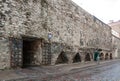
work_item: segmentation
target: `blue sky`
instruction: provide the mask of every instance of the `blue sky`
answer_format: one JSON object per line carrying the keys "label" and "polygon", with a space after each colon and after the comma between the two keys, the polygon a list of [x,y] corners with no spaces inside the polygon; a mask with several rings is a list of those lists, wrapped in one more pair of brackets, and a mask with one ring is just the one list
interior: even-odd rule
{"label": "blue sky", "polygon": [[106,23],[109,23],[110,19],[111,20],[117,21],[120,20],[120,9],[119,11],[120,7],[120,0],[71,0],[80,6],[88,12],[93,15],[100,19],[102,21]]}

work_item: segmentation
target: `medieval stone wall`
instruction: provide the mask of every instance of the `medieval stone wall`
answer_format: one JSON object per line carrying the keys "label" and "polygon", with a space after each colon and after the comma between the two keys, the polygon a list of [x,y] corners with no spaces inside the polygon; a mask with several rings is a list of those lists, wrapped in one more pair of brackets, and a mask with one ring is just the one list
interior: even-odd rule
{"label": "medieval stone wall", "polygon": [[[85,50],[93,48],[95,48],[93,49],[100,48],[104,50],[110,50],[111,48],[111,40],[112,42],[111,33],[111,28],[98,19],[81,8],[71,1],[69,0],[0,0],[0,12],[1,18],[0,23],[2,23],[0,33],[3,38],[7,39],[10,37],[17,38],[21,38],[24,36],[42,38],[46,41],[48,41],[48,33],[51,33],[52,35],[52,39],[50,40],[51,44],[51,53],[53,53],[52,60],[53,64],[55,63],[56,59],[60,53],[62,51],[66,51],[67,56],[69,59],[69,61],[70,63],[73,57],[78,51],[81,48],[88,48]],[[8,56],[9,58],[10,52],[5,51],[7,52],[4,54],[1,52],[4,50],[0,50],[2,55],[4,56],[6,53]],[[6,46],[6,50],[8,49],[8,46]],[[6,44],[9,43],[8,41]],[[9,62],[6,63],[9,64]]]}
{"label": "medieval stone wall", "polygon": [[21,0],[18,1],[14,0],[8,0],[8,3],[7,1],[3,3],[4,7],[3,11],[4,10],[6,9],[3,14],[4,14],[6,19],[5,26],[5,36],[11,36],[18,37],[21,35],[32,36],[44,38],[47,40],[48,32],[51,32],[53,36],[52,41],[57,42],[65,43],[69,45],[78,46],[96,47],[98,46],[102,48],[108,48],[108,44],[109,46],[111,41],[110,35],[111,37],[110,27],[99,20],[95,17],[91,15],[72,2],[67,0],[59,0],[61,1],[55,0],[31,0],[27,1]]}
{"label": "medieval stone wall", "polygon": [[2,69],[8,67],[9,69],[10,65],[10,56],[9,43],[8,39],[3,38],[1,39],[0,40],[0,69]]}

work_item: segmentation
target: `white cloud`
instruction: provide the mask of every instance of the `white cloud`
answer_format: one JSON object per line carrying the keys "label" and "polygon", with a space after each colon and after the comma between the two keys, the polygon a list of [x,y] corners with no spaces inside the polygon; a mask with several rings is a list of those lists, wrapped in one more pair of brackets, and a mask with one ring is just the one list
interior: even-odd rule
{"label": "white cloud", "polygon": [[73,1],[79,5],[84,9],[93,15],[94,15],[101,20],[106,23],[110,22],[108,21],[111,20],[116,20],[114,21],[120,20],[120,9],[119,11],[120,5],[120,0],[71,0]]}

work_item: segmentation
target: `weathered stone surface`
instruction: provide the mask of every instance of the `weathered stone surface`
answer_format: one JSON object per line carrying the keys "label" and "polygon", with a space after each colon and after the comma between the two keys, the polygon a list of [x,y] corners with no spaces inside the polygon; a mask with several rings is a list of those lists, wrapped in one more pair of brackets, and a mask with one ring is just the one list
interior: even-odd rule
{"label": "weathered stone surface", "polygon": [[120,46],[119,48],[120,42],[120,20],[115,22],[113,21],[111,22],[107,25],[111,26],[112,30],[112,45],[113,53],[115,58],[120,58]]}
{"label": "weathered stone surface", "polygon": [[[6,37],[7,38],[11,37],[16,38],[22,38],[23,36],[30,37],[42,38],[43,39],[47,42],[49,41],[49,42],[53,43],[51,45],[51,52],[49,52],[53,55],[51,57],[53,64],[55,63],[56,59],[60,53],[62,51],[67,52],[68,58],[71,59],[70,62],[69,60],[70,64],[72,61],[71,57],[72,58],[77,52],[81,52],[82,50],[82,53],[86,54],[86,51],[81,48],[83,48],[87,50],[92,48],[92,50],[87,52],[91,52],[92,55],[94,51],[97,48],[104,50],[110,51],[111,49],[112,36],[111,32],[111,28],[107,25],[92,15],[91,15],[81,8],[71,1],[69,0],[7,0],[3,1],[0,1],[0,13],[4,15],[5,16],[0,16],[2,17],[1,22],[5,22],[5,23],[2,30],[0,31],[3,31],[2,36]],[[37,64],[41,64],[42,61],[44,57],[41,56],[41,54],[37,54],[39,59],[38,61],[37,59]],[[52,39],[51,37],[50,41],[48,39],[48,33],[51,33],[52,35]],[[10,53],[6,51],[5,50],[5,54],[7,54],[9,58],[10,57]],[[1,48],[1,56],[4,56],[3,51]],[[6,49],[9,51],[11,50],[6,45]],[[8,63],[11,61],[7,60],[7,64]],[[5,45],[10,42],[6,42],[8,43],[4,43]],[[43,53],[42,55],[44,55],[44,53],[42,52],[39,53]],[[70,53],[74,53],[73,55]],[[54,43],[55,41],[56,43],[56,44]],[[38,57],[36,56],[35,56],[36,58]]]}
{"label": "weathered stone surface", "polygon": [[113,53],[114,55],[113,54],[114,58],[120,58],[120,54],[119,56],[120,52],[120,38],[116,37],[117,36],[112,35],[112,41],[113,39],[112,44]]}
{"label": "weathered stone surface", "polygon": [[9,44],[8,39],[2,38],[0,40],[0,69],[9,68],[10,66],[10,57]]}

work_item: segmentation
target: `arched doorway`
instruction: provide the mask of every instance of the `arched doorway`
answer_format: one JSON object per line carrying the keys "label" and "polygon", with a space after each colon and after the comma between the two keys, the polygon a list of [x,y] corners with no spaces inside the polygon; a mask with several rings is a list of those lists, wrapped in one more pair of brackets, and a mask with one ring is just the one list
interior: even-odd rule
{"label": "arched doorway", "polygon": [[61,64],[68,63],[68,59],[65,53],[66,52],[61,52],[57,59],[55,64]]}
{"label": "arched doorway", "polygon": [[108,53],[106,53],[105,56],[105,60],[108,60]]}
{"label": "arched doorway", "polygon": [[113,59],[112,53],[110,53],[110,59]]}
{"label": "arched doorway", "polygon": [[80,62],[81,62],[81,57],[78,52],[73,59],[73,63]]}
{"label": "arched doorway", "polygon": [[102,53],[100,53],[100,60],[103,60],[104,58],[104,54]]}
{"label": "arched doorway", "polygon": [[90,56],[90,54],[88,52],[85,56],[85,61],[91,61]]}

